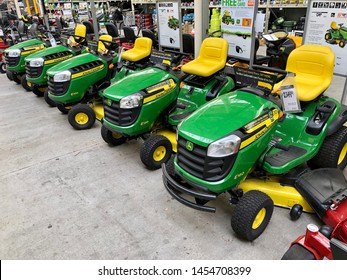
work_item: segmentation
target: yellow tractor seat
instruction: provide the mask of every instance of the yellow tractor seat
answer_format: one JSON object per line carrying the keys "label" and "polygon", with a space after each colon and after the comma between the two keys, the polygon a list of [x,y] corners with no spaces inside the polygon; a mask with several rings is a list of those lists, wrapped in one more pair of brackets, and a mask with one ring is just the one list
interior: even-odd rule
{"label": "yellow tractor seat", "polygon": [[200,50],[199,56],[195,59],[182,66],[182,71],[188,74],[200,76],[204,77],[208,77],[216,73],[224,68],[226,63],[228,51],[228,43],[225,39],[221,38],[206,38],[202,43]]}
{"label": "yellow tractor seat", "polygon": [[[297,95],[299,100],[305,102],[314,100],[326,90],[330,86],[333,77],[335,56],[330,47],[312,44],[305,44],[291,52],[288,58],[286,69],[286,71],[296,73],[295,80],[297,88]],[[283,81],[274,85],[274,91],[278,92]]]}
{"label": "yellow tractor seat", "polygon": [[98,44],[98,52],[101,53],[107,53],[108,50],[112,44],[112,36],[110,35],[102,35],[99,37]]}
{"label": "yellow tractor seat", "polygon": [[136,62],[141,60],[147,57],[151,54],[152,45],[152,41],[150,38],[144,37],[140,37],[135,40],[135,43],[133,48],[122,53],[122,59],[127,60],[132,62]]}
{"label": "yellow tractor seat", "polygon": [[296,48],[300,47],[302,45],[302,41],[303,37],[289,35],[288,38],[292,39],[294,41],[295,45]]}
{"label": "yellow tractor seat", "polygon": [[87,32],[86,31],[86,26],[82,24],[77,24],[75,28],[74,35],[75,36],[73,36],[76,43],[81,43],[85,40]]}
{"label": "yellow tractor seat", "polygon": [[332,21],[330,27],[335,30],[338,30],[340,28],[336,25],[338,24],[334,21]]}

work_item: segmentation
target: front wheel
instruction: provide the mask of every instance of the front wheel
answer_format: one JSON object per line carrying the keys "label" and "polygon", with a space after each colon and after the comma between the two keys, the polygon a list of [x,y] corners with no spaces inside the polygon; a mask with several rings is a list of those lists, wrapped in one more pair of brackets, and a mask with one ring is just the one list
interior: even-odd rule
{"label": "front wheel", "polygon": [[6,73],[6,68],[7,70],[6,63],[0,62],[0,72],[2,73]]}
{"label": "front wheel", "polygon": [[117,146],[122,144],[126,142],[126,137],[125,137],[119,133],[113,132],[109,130],[104,126],[102,126],[101,131],[101,135],[104,141],[110,145],[113,146]]}
{"label": "front wheel", "polygon": [[161,135],[155,135],[148,138],[143,144],[141,148],[140,156],[141,160],[146,167],[152,170],[159,169],[162,163],[166,163],[171,157],[172,153],[172,145],[170,141],[165,137]]}
{"label": "front wheel", "polygon": [[272,199],[266,194],[262,192],[255,190],[251,190],[243,195],[239,201],[236,205],[231,218],[231,226],[237,235],[241,238],[250,241],[254,240],[261,235],[266,228],[271,218],[273,212],[274,206]]}
{"label": "front wheel", "polygon": [[345,44],[345,41],[344,40],[340,40],[339,45],[341,48],[344,48]]}
{"label": "front wheel", "polygon": [[95,113],[92,108],[91,108],[86,104],[79,104],[73,107],[72,108],[68,113],[68,120],[71,126],[77,130],[80,130],[89,129],[94,125],[96,118]]}
{"label": "front wheel", "polygon": [[41,87],[37,85],[33,85],[32,90],[35,95],[39,97],[45,96],[44,95],[44,94],[47,89],[47,87]]}
{"label": "front wheel", "polygon": [[12,72],[8,70],[7,69],[6,74],[7,78],[11,81],[13,81],[13,72]]}
{"label": "front wheel", "polygon": [[312,158],[308,163],[310,167],[317,168],[338,168],[342,170],[346,167],[347,163],[347,127],[342,126],[338,131],[331,135],[326,137],[319,151],[314,158]]}
{"label": "front wheel", "polygon": [[68,114],[68,113],[70,109],[61,104],[56,104],[56,106],[60,112],[64,114]]}
{"label": "front wheel", "polygon": [[27,81],[26,74],[24,74],[21,78],[21,84],[23,88],[27,91],[31,91],[32,89],[29,82]]}
{"label": "front wheel", "polygon": [[56,107],[56,105],[55,101],[50,98],[48,94],[48,88],[44,93],[44,99],[49,106],[52,107]]}

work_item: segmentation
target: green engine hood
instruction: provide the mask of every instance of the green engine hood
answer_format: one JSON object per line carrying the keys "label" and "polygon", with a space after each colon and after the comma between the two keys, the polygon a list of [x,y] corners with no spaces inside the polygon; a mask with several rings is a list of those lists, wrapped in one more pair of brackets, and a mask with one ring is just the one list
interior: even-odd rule
{"label": "green engine hood", "polygon": [[57,73],[66,70],[94,61],[101,60],[99,57],[90,53],[86,53],[68,59],[54,66],[47,71],[47,75],[49,76],[53,76]]}
{"label": "green engine hood", "polygon": [[228,135],[232,132],[239,129],[264,114],[269,109],[275,108],[279,109],[274,103],[270,101],[251,93],[245,92],[239,90],[234,92],[224,95],[212,101],[201,107],[191,115],[184,121],[182,123],[179,129],[179,135],[200,145],[207,147],[210,143]]}
{"label": "green engine hood", "polygon": [[36,45],[41,45],[41,44],[45,46],[45,45],[41,40],[35,39],[31,39],[26,41],[18,43],[6,49],[5,52],[6,52],[13,49],[21,49],[23,52],[24,48],[33,47]]}
{"label": "green engine hood", "polygon": [[34,53],[25,58],[26,63],[27,62],[33,59],[40,58],[44,58],[45,56],[55,54],[60,52],[69,51],[70,49],[66,47],[61,45],[56,45],[58,46],[50,47],[49,47]]}
{"label": "green engine hood", "polygon": [[118,101],[122,98],[156,84],[171,78],[177,83],[179,82],[177,77],[161,69],[157,68],[151,68],[153,67],[138,71],[114,83],[103,92],[103,96],[112,100]]}

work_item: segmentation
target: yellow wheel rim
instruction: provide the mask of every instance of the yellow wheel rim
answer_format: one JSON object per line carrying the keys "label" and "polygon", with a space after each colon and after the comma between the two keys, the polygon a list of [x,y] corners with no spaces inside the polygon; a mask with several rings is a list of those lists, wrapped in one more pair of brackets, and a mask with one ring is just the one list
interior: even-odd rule
{"label": "yellow wheel rim", "polygon": [[254,220],[252,225],[252,229],[256,229],[261,225],[265,218],[266,214],[266,209],[264,208],[262,208],[258,213]]}
{"label": "yellow wheel rim", "polygon": [[160,161],[165,157],[166,153],[166,148],[164,146],[160,146],[156,148],[153,154],[153,157],[154,161]]}
{"label": "yellow wheel rim", "polygon": [[76,124],[77,123],[81,125],[83,125],[87,123],[89,119],[88,115],[84,113],[80,112],[81,113],[77,113],[75,117]]}
{"label": "yellow wheel rim", "polygon": [[342,163],[346,156],[347,152],[347,144],[346,142],[343,148],[340,153],[338,160],[338,165]]}
{"label": "yellow wheel rim", "polygon": [[122,135],[118,133],[112,132],[112,136],[114,139],[118,139],[122,138]]}

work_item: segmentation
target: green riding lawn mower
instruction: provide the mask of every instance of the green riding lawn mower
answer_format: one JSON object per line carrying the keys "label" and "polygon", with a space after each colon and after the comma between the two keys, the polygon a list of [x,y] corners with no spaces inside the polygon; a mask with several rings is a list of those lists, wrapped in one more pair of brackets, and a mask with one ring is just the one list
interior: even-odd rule
{"label": "green riding lawn mower", "polygon": [[22,85],[27,91],[32,90],[35,95],[39,96],[43,96],[45,91],[47,90],[47,71],[54,66],[74,56],[87,52],[86,43],[85,45],[87,35],[86,26],[79,23],[75,28],[73,36],[62,35],[61,37],[62,45],[58,45],[43,49],[25,58],[26,74],[22,74],[21,81]]}
{"label": "green riding lawn mower", "polygon": [[[173,70],[167,65],[156,65],[137,72],[115,83],[103,92],[104,111],[105,115],[102,121],[103,125],[101,131],[102,138],[110,145],[119,145],[131,139],[141,138],[145,140],[141,148],[140,157],[145,166],[151,169],[157,169],[171,157],[172,151],[176,151],[175,128],[180,122],[199,107],[213,99],[228,92],[235,87],[234,81],[224,73],[225,66],[227,58],[228,44],[226,40],[221,38],[208,38],[203,41],[200,51],[199,57],[183,65],[180,72]],[[174,60],[175,56],[170,60],[168,52],[164,61]]]}
{"label": "green riding lawn mower", "polygon": [[39,35],[37,39],[32,39],[21,42],[10,47],[6,49],[4,53],[5,55],[5,60],[7,69],[6,74],[8,79],[17,83],[20,84],[22,76],[24,75],[26,70],[25,67],[25,58],[30,55],[41,50],[51,46],[51,41],[49,37],[48,33],[43,33]]}
{"label": "green riding lawn mower", "polygon": [[[329,47],[308,44],[294,50],[289,55],[286,72],[296,73],[295,82],[297,87],[287,84],[287,78],[275,85],[274,90],[260,90],[256,85],[271,84],[264,77],[269,74],[261,72],[259,82],[243,83],[254,87],[245,87],[215,99],[197,110],[181,123],[177,133],[178,147],[176,156],[162,166],[164,185],[172,197],[186,206],[202,211],[215,212],[216,208],[206,204],[223,193],[230,194],[230,202],[233,206],[231,225],[233,229],[240,238],[251,241],[257,238],[265,230],[272,216],[274,204],[282,207],[291,208],[290,215],[293,220],[297,219],[303,211],[314,212],[308,204],[293,186],[300,176],[312,168],[330,167],[343,169],[347,162],[347,127],[343,126],[347,119],[347,108],[334,99],[324,96],[323,92],[329,87],[333,76],[334,62],[334,54]],[[250,77],[253,71],[243,69],[236,77],[236,83],[242,85],[242,77]],[[301,106],[298,111],[288,107],[294,102]],[[295,91],[299,100],[287,98],[295,98]]]}
{"label": "green riding lawn mower", "polygon": [[[130,75],[135,72],[148,66],[150,56],[152,47],[152,40],[148,38],[137,38],[133,49],[123,52],[120,57],[117,51],[119,45],[112,41],[111,35],[101,35],[96,49],[96,44],[90,49],[94,49],[94,54],[88,53],[67,60],[52,68],[47,72],[48,76],[48,90],[45,94],[45,99],[49,105],[53,101],[62,113],[68,113],[68,121],[76,130],[87,129],[92,127],[96,119],[101,120],[104,114],[101,97],[102,95],[102,90],[121,79]],[[119,61],[121,57],[124,61]]]}

